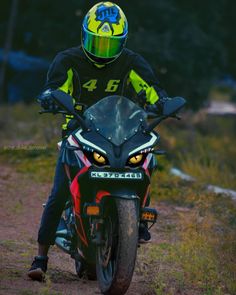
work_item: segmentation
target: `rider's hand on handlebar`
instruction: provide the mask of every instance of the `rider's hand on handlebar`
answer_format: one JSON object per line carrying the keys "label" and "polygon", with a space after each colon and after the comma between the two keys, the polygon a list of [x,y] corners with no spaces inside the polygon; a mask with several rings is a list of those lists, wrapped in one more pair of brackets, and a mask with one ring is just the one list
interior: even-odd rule
{"label": "rider's hand on handlebar", "polygon": [[156,104],[149,104],[145,106],[145,111],[148,113],[156,114],[157,115],[161,115],[161,114],[160,110]]}
{"label": "rider's hand on handlebar", "polygon": [[48,98],[41,99],[40,102],[42,108],[46,110],[55,110],[57,107],[55,103],[52,98],[48,97]]}
{"label": "rider's hand on handlebar", "polygon": [[166,101],[171,100],[171,98],[167,97],[161,97],[163,98],[159,98],[159,100],[154,104],[149,104],[145,106],[145,108],[146,112],[151,113],[153,113],[157,115],[158,116],[159,116],[163,115],[163,111],[164,105]]}
{"label": "rider's hand on handlebar", "polygon": [[52,111],[50,112],[55,113],[60,110],[60,109],[57,104],[56,104],[51,96],[51,92],[54,90],[49,89],[45,91],[42,94],[37,97],[37,101],[40,103],[41,107],[45,110]]}

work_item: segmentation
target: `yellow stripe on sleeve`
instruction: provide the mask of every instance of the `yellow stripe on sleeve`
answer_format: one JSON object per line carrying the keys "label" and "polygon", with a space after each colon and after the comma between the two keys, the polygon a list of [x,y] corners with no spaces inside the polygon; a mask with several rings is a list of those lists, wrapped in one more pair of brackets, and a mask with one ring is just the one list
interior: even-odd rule
{"label": "yellow stripe on sleeve", "polygon": [[[60,87],[58,88],[61,90],[66,93],[71,95],[72,97],[73,91],[73,70],[71,69],[70,68],[67,72],[67,78],[63,85]],[[62,129],[65,130],[67,129],[68,122],[74,117],[70,115],[66,115],[66,124],[65,122],[62,126]],[[74,102],[75,102],[74,98],[73,101]]]}
{"label": "yellow stripe on sleeve", "polygon": [[140,93],[143,89],[146,92],[147,102],[151,104],[154,104],[157,100],[158,102],[159,97],[156,91],[153,86],[149,86],[134,70],[131,70],[129,76],[130,81],[136,93]]}

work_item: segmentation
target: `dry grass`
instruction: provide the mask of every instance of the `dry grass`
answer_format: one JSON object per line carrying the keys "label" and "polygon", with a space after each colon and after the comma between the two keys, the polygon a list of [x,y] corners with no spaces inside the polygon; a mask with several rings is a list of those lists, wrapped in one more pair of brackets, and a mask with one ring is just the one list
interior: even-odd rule
{"label": "dry grass", "polygon": [[[175,238],[173,241],[173,231],[166,243],[153,244],[147,256],[150,270],[156,269],[155,274],[151,273],[146,273],[147,277],[152,277],[153,287],[157,294],[236,294],[236,209],[230,199],[223,199],[211,194],[202,194],[198,196],[189,196],[192,202],[194,197],[194,208],[177,212],[177,217],[175,223],[175,228],[171,227],[175,232]],[[163,226],[161,224],[160,232]]]}
{"label": "dry grass", "polygon": [[[196,124],[189,118],[176,125],[171,122],[166,126],[160,126],[160,132],[164,138],[162,142],[163,147],[170,151],[166,158],[159,157],[159,169],[153,179],[152,194],[158,201],[184,207],[179,213],[172,228],[175,232],[175,239],[171,238],[165,243],[153,244],[149,253],[149,269],[156,269],[155,274],[147,272],[146,277],[152,277],[153,287],[157,294],[236,294],[236,205],[231,199],[224,196],[207,193],[204,188],[206,184],[214,184],[222,187],[236,189],[236,139],[234,135],[236,122],[235,118],[211,118]],[[195,177],[198,181],[188,183],[170,175],[168,171],[172,163],[185,172]],[[163,229],[163,224],[160,224],[160,233]]]}

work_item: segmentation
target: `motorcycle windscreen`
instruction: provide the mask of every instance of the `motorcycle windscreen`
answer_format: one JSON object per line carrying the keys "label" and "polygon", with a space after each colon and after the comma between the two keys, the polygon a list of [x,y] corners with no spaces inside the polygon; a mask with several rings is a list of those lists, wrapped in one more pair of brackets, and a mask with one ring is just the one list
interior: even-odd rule
{"label": "motorcycle windscreen", "polygon": [[130,100],[124,97],[120,96],[110,96],[104,98],[89,108],[85,111],[84,115],[87,121],[92,122],[97,131],[106,138],[114,144],[118,146],[122,144],[136,133],[142,123],[146,121],[146,112]]}

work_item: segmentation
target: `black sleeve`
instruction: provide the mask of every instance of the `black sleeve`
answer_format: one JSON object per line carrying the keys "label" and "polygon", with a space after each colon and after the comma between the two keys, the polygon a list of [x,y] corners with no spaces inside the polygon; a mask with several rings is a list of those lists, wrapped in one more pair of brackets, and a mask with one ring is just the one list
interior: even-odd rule
{"label": "black sleeve", "polygon": [[68,60],[66,60],[66,58],[62,53],[58,53],[60,54],[57,54],[50,66],[47,75],[47,79],[44,88],[44,90],[51,88],[52,89],[56,89],[62,85],[63,85],[67,78],[67,71],[69,70],[70,66]]}
{"label": "black sleeve", "polygon": [[59,88],[60,87],[67,81],[68,77],[68,71],[72,69],[72,78],[70,83],[68,84],[72,83],[73,85],[72,90],[73,88],[73,93],[69,93],[75,98],[79,98],[80,94],[80,87],[79,76],[77,72],[73,67],[73,62],[70,58],[70,56],[62,52],[58,54],[57,54],[50,66],[47,75],[47,79],[44,87],[44,91],[48,89],[50,89],[54,90]]}

